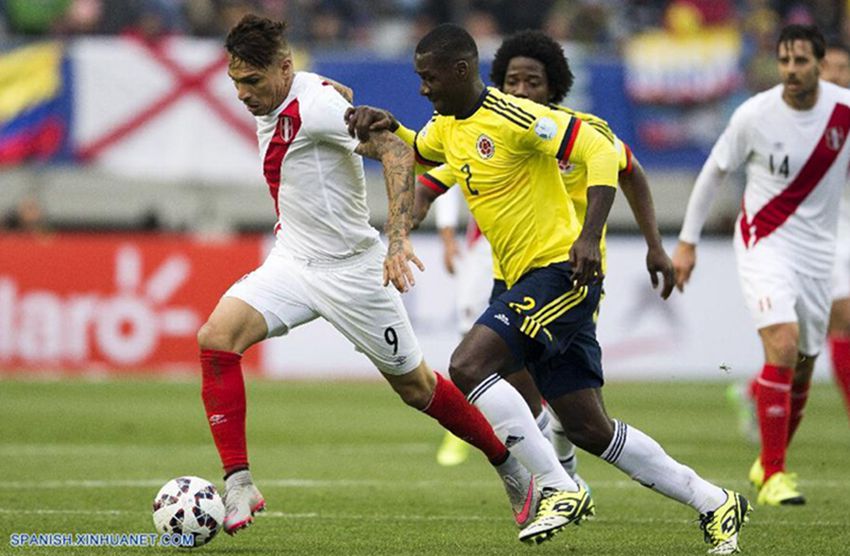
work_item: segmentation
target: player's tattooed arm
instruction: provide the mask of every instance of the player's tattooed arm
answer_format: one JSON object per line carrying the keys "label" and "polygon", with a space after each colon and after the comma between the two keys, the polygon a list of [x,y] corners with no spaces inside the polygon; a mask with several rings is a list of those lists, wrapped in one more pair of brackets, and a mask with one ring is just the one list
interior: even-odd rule
{"label": "player's tattooed arm", "polygon": [[385,229],[389,242],[388,251],[384,264],[384,286],[391,282],[399,291],[405,292],[416,283],[407,261],[413,262],[420,270],[424,270],[424,266],[416,256],[410,243],[408,235],[413,223],[414,191],[414,157],[412,149],[388,130],[370,134],[370,139],[359,144],[355,150],[360,155],[380,161],[383,166],[389,204],[388,213]]}

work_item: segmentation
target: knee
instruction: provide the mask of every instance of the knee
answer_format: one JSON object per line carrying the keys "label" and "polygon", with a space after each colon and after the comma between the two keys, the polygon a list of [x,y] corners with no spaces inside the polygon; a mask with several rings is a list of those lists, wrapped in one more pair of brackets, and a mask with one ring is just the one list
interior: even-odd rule
{"label": "knee", "polygon": [[197,334],[197,341],[200,349],[208,349],[226,351],[234,351],[234,341],[231,334],[223,328],[208,320],[199,330]]}
{"label": "knee", "polygon": [[792,327],[776,331],[765,338],[765,348],[767,355],[768,362],[785,367],[795,367],[798,359],[798,333]]}
{"label": "knee", "polygon": [[471,350],[465,350],[458,348],[453,353],[450,360],[449,369],[449,374],[451,379],[462,393],[468,394],[482,381],[482,367],[480,356],[471,353]]}
{"label": "knee", "polygon": [[603,453],[610,443],[613,437],[613,423],[608,419],[601,419],[592,421],[579,418],[577,419],[571,419],[565,422],[562,419],[562,424],[566,435],[569,440],[578,447],[597,456]]}
{"label": "knee", "polygon": [[396,389],[396,392],[405,404],[417,410],[422,410],[426,408],[432,399],[433,393],[433,389],[429,389],[427,385],[416,383],[418,384],[410,384]]}
{"label": "knee", "polygon": [[421,366],[409,374],[400,377],[396,377],[390,380],[392,387],[406,405],[418,410],[423,410],[428,407],[433,397],[436,386],[436,377],[432,371],[423,362]]}

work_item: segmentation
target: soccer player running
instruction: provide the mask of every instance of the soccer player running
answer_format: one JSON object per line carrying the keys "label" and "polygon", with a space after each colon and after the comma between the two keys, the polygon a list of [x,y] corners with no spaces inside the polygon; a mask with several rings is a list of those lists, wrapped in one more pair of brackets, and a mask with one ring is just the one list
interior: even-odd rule
{"label": "soccer player running", "polygon": [[[349,137],[343,115],[351,105],[330,84],[315,74],[294,71],[282,23],[248,14],[230,30],[225,43],[229,58],[228,73],[242,102],[256,118],[263,172],[278,215],[275,245],[265,262],[227,290],[198,334],[202,371],[202,397],[213,437],[225,471],[225,530],[230,534],[252,523],[252,514],[265,508],[265,500],[254,484],[248,465],[245,428],[246,404],[241,354],[249,347],[269,337],[279,336],[320,316],[326,319],[373,362],[404,402],[439,421],[441,425],[480,449],[494,466],[505,484],[517,523],[524,526],[534,515],[538,497],[532,476],[505,447],[481,413],[470,404],[452,382],[433,372],[424,360],[399,294],[414,284],[409,261],[422,268],[408,240],[414,196],[413,151],[390,132],[376,134],[363,143]],[[377,231],[369,225],[362,155],[382,162],[389,200],[386,257]]]}
{"label": "soccer player running", "polygon": [[830,307],[830,281],[835,253],[839,203],[846,180],[850,149],[846,140],[850,131],[850,91],[818,79],[825,48],[823,35],[813,26],[789,25],[781,30],[776,49],[781,84],[748,99],[735,112],[704,165],[692,191],[673,261],[680,290],[688,282],[696,263],[696,246],[715,193],[730,172],[745,163],[747,180],[734,238],[739,277],[748,309],[754,319],[764,349],[765,363],[758,378],[756,402],[762,451],[750,469],[750,479],[758,488],[757,503],[775,506],[805,503],[794,476],[785,471],[786,450],[803,416],[816,357],[824,344]]}
{"label": "soccer player running", "polygon": [[[445,163],[453,170],[453,183],[459,183],[473,215],[491,245],[508,289],[495,299],[454,351],[450,365],[450,377],[492,424],[497,433],[529,470],[536,473],[532,444],[545,441],[520,394],[500,377],[527,366],[538,388],[563,423],[570,428],[570,437],[576,445],[608,461],[642,484],[697,509],[705,540],[712,545],[710,553],[725,554],[738,550],[738,534],[750,509],[744,497],[709,483],[665,453],[659,444],[637,429],[608,417],[602,402],[601,352],[595,337],[594,317],[601,293],[600,237],[614,197],[617,177],[617,152],[604,136],[572,115],[485,87],[479,76],[477,48],[471,36],[459,26],[444,23],[427,34],[416,46],[414,64],[421,81],[420,93],[429,99],[437,113],[415,137],[415,150],[421,162]],[[563,481],[554,486],[538,476],[544,493],[535,520],[520,532],[520,540],[541,542],[567,525],[585,518],[592,504],[586,489],[574,483],[558,464]],[[587,212],[581,227],[560,176],[558,162],[583,162],[587,168]],[[367,136],[372,123],[392,116],[369,107],[359,107],[348,114],[349,129]],[[416,223],[422,220],[433,200],[447,189],[446,184],[417,185]]]}
{"label": "soccer player running", "polygon": [[[850,417],[850,199],[846,192],[841,201],[837,238],[839,238],[832,281],[832,303],[828,328],[828,334],[831,351],[834,377],[843,397]],[[843,43],[827,44],[820,77],[846,89],[850,87],[850,51]]]}
{"label": "soccer player running", "polygon": [[[503,92],[563,111],[592,126],[616,146],[619,159],[619,183],[647,244],[646,264],[653,287],[659,286],[659,273],[663,282],[661,297],[667,300],[674,287],[674,274],[671,260],[664,250],[656,221],[652,198],[645,172],[629,148],[615,136],[605,121],[591,114],[577,112],[559,105],[568,94],[573,84],[573,76],[562,48],[557,42],[541,31],[527,30],[516,33],[505,39],[495,54],[490,75],[491,81]],[[524,397],[536,419],[538,426],[553,443],[560,462],[572,477],[579,482],[575,446],[568,440],[566,432],[554,412],[541,408],[540,395],[527,372],[521,371],[505,377]],[[586,214],[587,168],[582,162],[562,165],[561,178],[575,208],[578,221],[583,222]],[[469,264],[486,265],[484,272],[489,273],[492,266],[488,244],[478,231],[474,220],[470,219],[467,237],[474,238],[472,261],[465,261],[465,268],[477,279],[481,272]],[[438,460],[455,462],[468,445],[447,433],[438,453]],[[418,177],[422,183],[449,183],[452,170],[444,165]],[[453,250],[454,229],[442,227],[441,232],[447,257]],[[439,224],[448,221],[444,213],[452,205],[440,204],[454,192],[450,191],[435,203]],[[506,287],[501,275],[496,275],[491,298],[495,299]],[[602,275],[606,269],[604,228],[600,244]],[[475,297],[472,288],[467,287],[457,294]],[[472,326],[471,322],[463,330],[464,334]],[[476,313],[482,312],[486,307],[485,303]],[[484,252],[487,258],[483,260],[479,252]],[[461,276],[461,282],[469,279]]]}

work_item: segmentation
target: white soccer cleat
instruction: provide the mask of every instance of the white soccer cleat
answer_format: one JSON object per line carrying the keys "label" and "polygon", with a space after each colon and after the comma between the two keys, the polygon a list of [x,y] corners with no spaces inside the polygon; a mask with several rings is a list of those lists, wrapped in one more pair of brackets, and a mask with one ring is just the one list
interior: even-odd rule
{"label": "white soccer cleat", "polygon": [[537,488],[533,477],[524,466],[519,463],[514,456],[509,455],[508,459],[496,468],[504,484],[512,510],[517,527],[523,528],[531,522],[535,517],[540,498],[540,494]]}
{"label": "white soccer cleat", "polygon": [[253,521],[253,515],[265,510],[265,500],[254,484],[250,471],[246,469],[232,474],[226,479],[224,498],[225,510],[224,529],[227,534],[234,535],[238,530],[248,527]]}

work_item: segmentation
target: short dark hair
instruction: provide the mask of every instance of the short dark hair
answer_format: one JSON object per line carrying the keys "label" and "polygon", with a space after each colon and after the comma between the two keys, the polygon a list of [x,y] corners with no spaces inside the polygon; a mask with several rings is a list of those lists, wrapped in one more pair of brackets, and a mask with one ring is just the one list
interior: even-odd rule
{"label": "short dark hair", "polygon": [[783,28],[780,33],[776,46],[777,53],[780,45],[785,44],[790,47],[791,43],[797,40],[807,41],[811,43],[814,55],[819,60],[823,59],[825,52],[825,40],[823,35],[816,26],[812,25],[790,24]]}
{"label": "short dark hair", "polygon": [[478,51],[474,39],[465,29],[457,25],[449,23],[443,23],[434,28],[423,37],[416,46],[415,53],[420,54],[431,53],[439,62],[451,62],[461,59],[478,59]]}
{"label": "short dark hair", "polygon": [[230,54],[254,67],[261,69],[266,69],[282,54],[288,53],[289,47],[284,35],[286,23],[282,21],[275,21],[248,13],[230,30],[226,38],[225,47]]}
{"label": "short dark hair", "polygon": [[560,103],[572,88],[574,78],[562,48],[556,41],[541,31],[537,30],[522,30],[506,38],[497,51],[492,64],[490,78],[494,85],[501,89],[504,85],[507,69],[511,59],[518,57],[527,57],[537,60],[544,66],[553,102]]}

